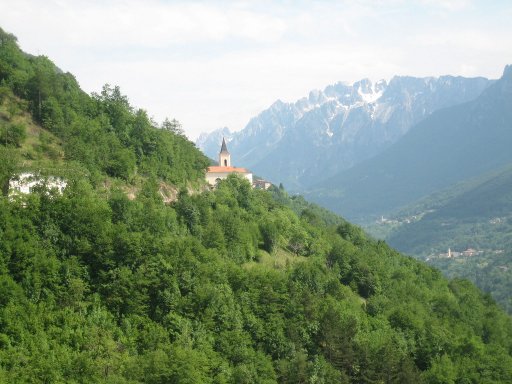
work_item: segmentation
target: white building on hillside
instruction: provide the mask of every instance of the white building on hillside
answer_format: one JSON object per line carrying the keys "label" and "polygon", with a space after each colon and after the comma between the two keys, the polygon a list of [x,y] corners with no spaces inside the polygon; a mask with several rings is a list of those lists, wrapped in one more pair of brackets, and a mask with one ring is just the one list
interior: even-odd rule
{"label": "white building on hillside", "polygon": [[219,181],[225,179],[231,174],[238,174],[243,177],[247,179],[253,185],[253,174],[248,169],[244,168],[235,167],[231,166],[231,161],[230,154],[227,149],[226,143],[224,137],[223,139],[219,156],[219,166],[209,166],[206,175],[206,180],[211,186],[215,186]]}
{"label": "white building on hillside", "polygon": [[57,189],[59,193],[63,192],[67,185],[66,181],[62,179],[57,177],[51,176],[45,178],[32,173],[26,172],[18,175],[9,180],[9,197],[13,197],[18,195],[29,194],[33,192],[33,188],[39,186],[45,185],[48,190]]}

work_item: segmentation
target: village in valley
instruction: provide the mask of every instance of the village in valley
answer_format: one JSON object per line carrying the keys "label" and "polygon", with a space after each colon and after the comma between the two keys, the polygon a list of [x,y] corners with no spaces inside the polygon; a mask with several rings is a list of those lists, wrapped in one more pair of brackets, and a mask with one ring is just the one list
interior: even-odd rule
{"label": "village in valley", "polygon": [[[477,247],[469,246],[460,248],[454,247],[449,247],[444,251],[433,248],[429,254],[425,256],[424,261],[430,261],[443,259],[447,259],[463,262],[465,259],[477,256],[493,255],[500,255],[504,253],[505,249],[495,249],[489,248],[481,249]],[[427,214],[434,212],[433,208],[417,214],[387,218],[382,216],[366,228],[371,234],[377,237],[384,238],[397,228],[403,225],[411,224],[420,220]],[[505,223],[507,219],[506,217],[494,217],[488,220],[488,224],[493,225],[499,225]],[[449,223],[440,223],[441,226],[451,225]]]}
{"label": "village in valley", "polygon": [[465,258],[477,256],[485,254],[489,254],[491,253],[499,255],[504,253],[504,250],[500,249],[495,250],[493,249],[478,250],[473,248],[468,248],[462,251],[455,251],[448,248],[447,252],[443,253],[432,254],[426,257],[425,261],[430,261],[434,259],[446,259]]}

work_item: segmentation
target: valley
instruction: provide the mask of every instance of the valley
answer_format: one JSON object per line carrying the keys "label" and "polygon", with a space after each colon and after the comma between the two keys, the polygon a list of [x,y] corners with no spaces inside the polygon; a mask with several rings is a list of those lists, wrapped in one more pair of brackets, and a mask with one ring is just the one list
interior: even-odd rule
{"label": "valley", "polygon": [[492,294],[494,298],[510,312],[512,311],[510,288],[512,277],[510,270],[512,266],[512,187],[511,168],[507,167],[499,171],[494,171],[472,179],[438,192],[403,209],[386,219],[363,224],[364,228],[375,237],[384,239],[391,245],[401,251],[419,258],[440,269],[448,276],[465,277],[476,283],[479,287]]}

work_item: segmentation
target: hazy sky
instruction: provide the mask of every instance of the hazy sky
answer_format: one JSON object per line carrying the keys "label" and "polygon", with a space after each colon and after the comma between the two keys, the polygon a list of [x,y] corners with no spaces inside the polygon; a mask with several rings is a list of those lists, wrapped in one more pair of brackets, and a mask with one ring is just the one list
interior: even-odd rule
{"label": "hazy sky", "polygon": [[353,82],[365,77],[375,80],[395,75],[436,76],[446,74],[498,78],[506,64],[512,64],[512,0],[415,0],[315,1],[175,1],[155,0],[133,1],[0,0],[0,27],[17,36],[21,48],[29,53],[46,55],[62,69],[74,74],[84,90],[99,92],[103,84],[119,85],[134,106],[143,108],[160,123],[166,116],[181,121],[188,136],[194,138],[201,132],[225,126],[235,130],[243,128],[250,119],[277,99],[292,101],[338,81]]}

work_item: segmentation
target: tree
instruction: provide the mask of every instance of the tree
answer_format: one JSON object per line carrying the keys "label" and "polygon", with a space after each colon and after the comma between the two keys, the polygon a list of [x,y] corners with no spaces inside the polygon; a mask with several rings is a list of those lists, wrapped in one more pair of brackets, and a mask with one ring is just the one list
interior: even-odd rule
{"label": "tree", "polygon": [[127,180],[134,171],[136,167],[136,160],[135,156],[132,151],[128,149],[120,147],[112,148],[112,152],[106,166],[106,171],[109,175]]}
{"label": "tree", "polygon": [[33,58],[33,66],[34,72],[27,84],[28,95],[31,105],[31,110],[35,118],[39,123],[43,123],[43,105],[47,98],[55,91],[56,78],[57,74],[53,64],[46,56],[40,56]]}
{"label": "tree", "polygon": [[279,232],[277,226],[270,220],[268,219],[263,221],[260,225],[260,230],[262,235],[263,241],[263,249],[269,253],[273,253],[277,248],[279,241]]}
{"label": "tree", "polygon": [[17,165],[17,153],[13,149],[2,147],[0,145],[0,190],[3,195],[8,195],[9,181],[13,175]]}
{"label": "tree", "polygon": [[167,118],[166,117],[164,121],[161,125],[161,129],[171,132],[177,135],[183,136],[184,132],[182,128],[182,124],[177,120],[174,117],[171,121]]}
{"label": "tree", "polygon": [[26,137],[26,126],[22,123],[0,123],[0,144],[7,145],[5,146],[21,147],[22,144]]}

